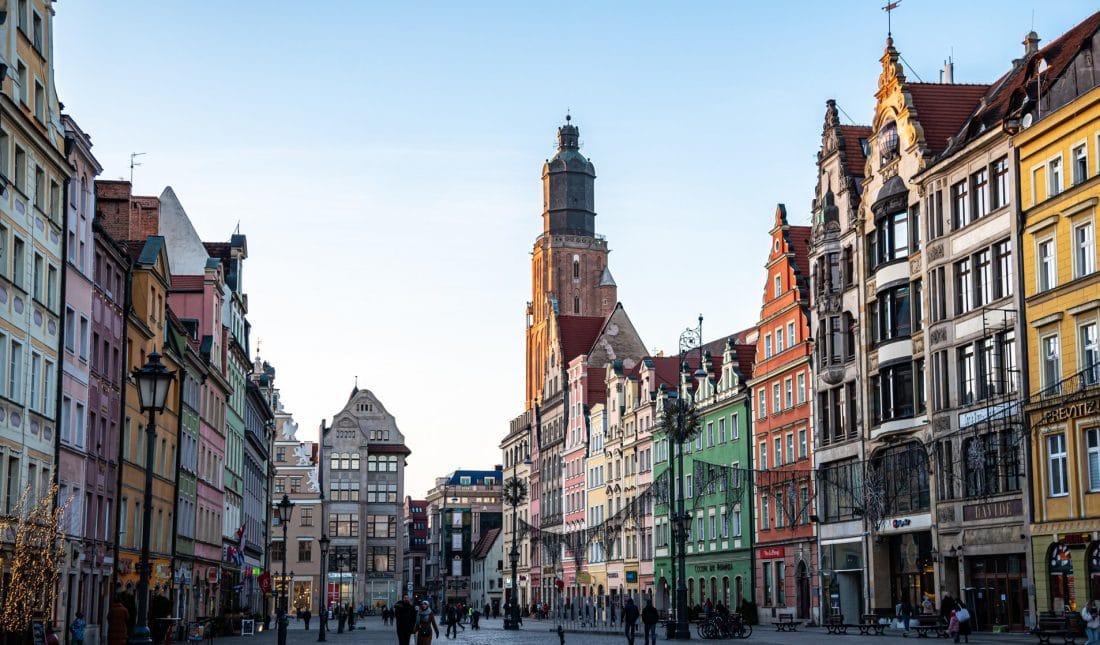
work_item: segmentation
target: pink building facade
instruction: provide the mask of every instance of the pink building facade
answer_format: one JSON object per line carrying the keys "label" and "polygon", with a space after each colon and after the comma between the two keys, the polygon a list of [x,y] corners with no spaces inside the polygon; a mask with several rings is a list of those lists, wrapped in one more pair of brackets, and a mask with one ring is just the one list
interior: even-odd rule
{"label": "pink building facade", "polygon": [[[68,506],[62,523],[67,543],[60,579],[57,616],[68,622],[78,610],[84,612],[88,625],[86,638],[95,638],[102,632],[105,621],[112,560],[109,545],[113,527],[113,502],[117,488],[117,461],[111,453],[117,439],[120,372],[121,310],[112,306],[113,292],[109,298],[93,282],[98,267],[109,283],[117,279],[120,288],[125,269],[119,267],[120,255],[115,254],[116,262],[95,267],[97,253],[93,223],[95,211],[94,180],[102,169],[91,152],[91,140],[68,115],[62,117],[66,130],[68,157],[74,173],[69,182],[66,209],[64,299],[65,303],[58,452],[58,503]],[[109,323],[97,332],[93,325],[93,310],[114,309],[100,318]]]}

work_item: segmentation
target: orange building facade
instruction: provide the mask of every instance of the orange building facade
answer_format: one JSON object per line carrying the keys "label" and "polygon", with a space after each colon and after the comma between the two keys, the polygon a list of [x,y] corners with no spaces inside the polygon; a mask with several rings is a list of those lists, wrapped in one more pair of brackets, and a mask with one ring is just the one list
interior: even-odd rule
{"label": "orange building facade", "polygon": [[776,210],[767,265],[767,276],[760,319],[757,325],[757,346],[754,377],[750,382],[753,399],[753,446],[755,509],[755,553],[756,598],[762,622],[780,613],[794,613],[798,620],[820,620],[818,592],[814,585],[812,564],[817,560],[815,532],[810,517],[814,512],[812,410],[810,389],[812,348],[808,311],[809,287],[808,255],[810,227],[789,225],[784,205],[780,204]]}

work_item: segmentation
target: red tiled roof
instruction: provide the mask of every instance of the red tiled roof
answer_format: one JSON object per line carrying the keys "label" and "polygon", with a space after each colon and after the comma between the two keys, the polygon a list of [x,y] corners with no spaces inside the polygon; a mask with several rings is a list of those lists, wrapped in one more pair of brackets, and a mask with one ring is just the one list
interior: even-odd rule
{"label": "red tiled roof", "polygon": [[859,177],[863,177],[866,160],[863,147],[860,141],[870,139],[873,130],[868,126],[846,125],[840,125],[839,129],[843,142],[843,150],[848,167],[843,170],[848,174]]}
{"label": "red tiled roof", "polygon": [[494,542],[499,534],[501,529],[499,527],[490,529],[485,533],[481,537],[475,546],[472,553],[472,559],[483,559],[488,556]]}
{"label": "red tiled roof", "polygon": [[604,317],[557,315],[558,330],[563,354],[562,360],[565,365],[573,359],[580,355],[589,353],[603,327]]}
{"label": "red tiled roof", "polygon": [[736,352],[737,368],[740,373],[741,378],[746,381],[753,378],[756,352],[755,344],[743,344],[739,343],[736,347]]}
{"label": "red tiled roof", "polygon": [[981,106],[971,115],[962,131],[958,133],[958,143],[946,152],[951,152],[983,132],[1000,126],[1000,122],[1013,110],[1017,108],[1028,88],[1028,84],[1034,82],[1034,70],[1040,60],[1046,60],[1048,67],[1043,74],[1047,79],[1059,77],[1072,62],[1086,42],[1100,29],[1100,12],[1096,12],[1039,50],[1037,55],[1025,60],[1015,61],[1013,68],[995,82],[985,96],[985,104]]}
{"label": "red tiled roof", "polygon": [[990,85],[967,84],[914,83],[906,83],[905,87],[910,94],[917,112],[917,121],[921,124],[929,150],[936,156],[947,147],[947,140],[958,133],[961,127],[971,115],[981,99],[989,89]]}
{"label": "red tiled roof", "polygon": [[180,275],[172,275],[172,291],[203,291],[204,276]]}

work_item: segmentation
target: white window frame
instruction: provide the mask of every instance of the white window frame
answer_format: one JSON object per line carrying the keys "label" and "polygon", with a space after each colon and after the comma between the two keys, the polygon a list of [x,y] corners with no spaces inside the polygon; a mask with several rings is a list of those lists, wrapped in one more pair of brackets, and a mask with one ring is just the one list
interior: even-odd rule
{"label": "white window frame", "polygon": [[[1074,278],[1080,278],[1096,272],[1096,232],[1093,220],[1089,219],[1074,225],[1072,231],[1072,239]],[[1082,245],[1078,237],[1079,232],[1086,228],[1088,232],[1088,239],[1086,245]]]}
{"label": "white window frame", "polygon": [[[1054,289],[1058,286],[1057,273],[1057,244],[1054,236],[1050,236],[1039,239],[1035,241],[1036,275],[1036,292],[1040,293]],[[1047,275],[1048,279],[1047,283],[1044,287],[1043,281],[1044,273],[1043,269],[1044,263],[1042,251],[1043,246],[1049,243],[1051,250],[1050,257],[1050,270]]]}
{"label": "white window frame", "polygon": [[[1100,324],[1094,319],[1080,322],[1077,327],[1078,372],[1083,372],[1093,365],[1089,363],[1087,355],[1090,348],[1086,344],[1086,340],[1082,332],[1088,327],[1093,327],[1093,345],[1091,349],[1094,354],[1100,355],[1100,346],[1096,345],[1100,342]],[[1086,384],[1094,385],[1097,383],[1086,380]],[[1095,367],[1093,371],[1100,370],[1100,367]]]}
{"label": "white window frame", "polygon": [[[1072,185],[1076,186],[1088,179],[1088,149],[1087,138],[1071,147],[1072,179]],[[1078,177],[1077,171],[1078,169],[1078,161],[1083,158],[1084,160],[1084,176]],[[1080,154],[1082,151],[1084,154]]]}
{"label": "white window frame", "polygon": [[[1047,184],[1048,197],[1053,197],[1059,195],[1066,189],[1065,182],[1065,169],[1061,153],[1051,158],[1045,163]],[[1056,178],[1054,170],[1056,164],[1058,169]]]}
{"label": "white window frame", "polygon": [[[1065,433],[1057,433],[1048,436],[1046,441],[1047,463],[1048,497],[1064,497],[1069,495],[1068,484],[1068,454]],[[1055,480],[1055,462],[1059,462],[1057,469],[1060,478],[1059,482]],[[1056,440],[1060,441],[1060,445],[1055,445]]]}
{"label": "white window frame", "polygon": [[[1061,346],[1059,333],[1055,332],[1056,333],[1046,334],[1039,337],[1039,357],[1040,365],[1041,387],[1044,391],[1062,380]],[[1056,352],[1056,366],[1054,375],[1048,375],[1047,366],[1047,345],[1050,340],[1054,340]],[[1050,381],[1056,376],[1056,380]]]}
{"label": "white window frame", "polygon": [[1088,480],[1089,492],[1100,492],[1100,426],[1097,426],[1085,429],[1084,436],[1084,443],[1086,451],[1086,469]]}

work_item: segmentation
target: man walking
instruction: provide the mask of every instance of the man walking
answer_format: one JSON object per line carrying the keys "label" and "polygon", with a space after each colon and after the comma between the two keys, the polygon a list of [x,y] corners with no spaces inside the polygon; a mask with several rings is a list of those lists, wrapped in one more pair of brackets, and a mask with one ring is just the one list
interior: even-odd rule
{"label": "man walking", "polygon": [[622,611],[622,620],[628,645],[634,645],[636,629],[636,624],[639,617],[639,612],[632,598],[628,596]]}
{"label": "man walking", "polygon": [[641,619],[643,624],[643,628],[645,645],[656,645],[657,641],[656,631],[659,620],[659,615],[651,600],[647,598],[645,606],[641,613]]}
{"label": "man walking", "polygon": [[393,606],[391,615],[396,628],[398,645],[409,645],[409,640],[412,634],[415,630],[417,619],[417,611],[409,601],[409,596],[406,594]]}

